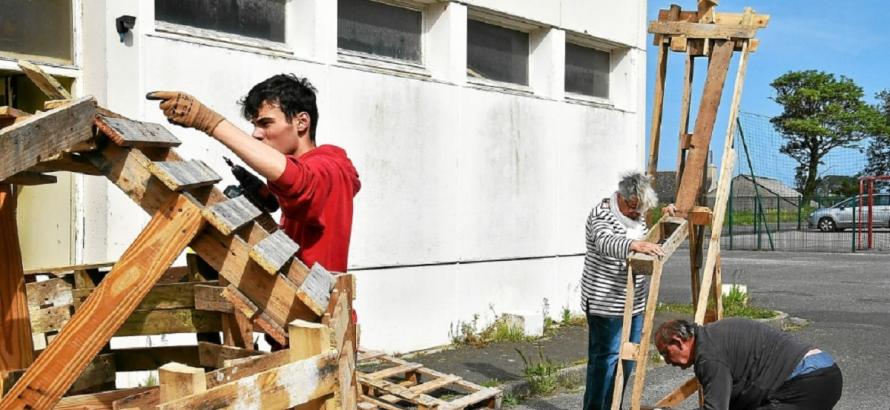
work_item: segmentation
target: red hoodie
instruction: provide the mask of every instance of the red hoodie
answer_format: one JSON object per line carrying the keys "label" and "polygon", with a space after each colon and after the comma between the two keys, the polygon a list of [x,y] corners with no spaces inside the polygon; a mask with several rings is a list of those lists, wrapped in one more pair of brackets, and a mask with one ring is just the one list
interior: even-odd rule
{"label": "red hoodie", "polygon": [[353,213],[353,198],[361,186],[356,169],[342,148],[331,145],[322,145],[298,157],[288,156],[285,170],[277,180],[269,183],[270,190],[277,197],[282,210],[280,227],[301,247],[296,256],[310,267],[317,262],[330,271],[346,272]]}

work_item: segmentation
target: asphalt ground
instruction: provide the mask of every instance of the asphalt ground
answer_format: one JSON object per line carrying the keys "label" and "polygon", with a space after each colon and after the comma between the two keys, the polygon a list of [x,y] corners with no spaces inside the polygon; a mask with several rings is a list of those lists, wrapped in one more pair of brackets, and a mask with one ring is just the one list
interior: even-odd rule
{"label": "asphalt ground", "polygon": [[[844,375],[844,393],[836,409],[888,409],[887,400],[890,395],[890,309],[890,254],[868,253],[770,252],[760,251],[722,251],[723,283],[738,283],[747,285],[752,303],[808,320],[809,324],[795,332],[795,336],[833,354]],[[583,371],[579,365],[586,357],[587,331],[582,327],[563,327],[553,336],[534,343],[494,343],[483,348],[461,347],[416,356],[410,359],[442,372],[455,374],[478,384],[498,384],[507,387],[521,383],[524,364],[516,349],[533,361],[547,360],[574,368],[577,377]],[[659,301],[671,303],[687,303],[691,300],[688,251],[680,248],[664,268]],[[677,387],[690,376],[692,371],[663,366],[649,369],[643,403],[653,403]],[[580,409],[583,388],[549,397],[527,400],[516,409]],[[679,408],[695,408],[692,399]],[[656,325],[665,317],[660,314],[656,319]]]}
{"label": "asphalt ground", "polygon": [[[843,396],[835,409],[888,409],[887,399],[890,395],[890,281],[890,255],[873,253],[848,253],[724,251],[722,257],[724,283],[742,283],[747,285],[753,303],[809,320],[810,324],[795,332],[795,336],[811,343],[832,354],[843,372],[844,382]],[[686,250],[679,250],[665,267],[659,301],[678,303],[690,301],[689,259]],[[649,369],[643,403],[653,403],[691,376],[691,369],[686,371],[666,366]],[[581,407],[582,389],[550,397],[526,401],[515,409],[577,409]],[[693,400],[687,400],[681,408],[695,408]]]}

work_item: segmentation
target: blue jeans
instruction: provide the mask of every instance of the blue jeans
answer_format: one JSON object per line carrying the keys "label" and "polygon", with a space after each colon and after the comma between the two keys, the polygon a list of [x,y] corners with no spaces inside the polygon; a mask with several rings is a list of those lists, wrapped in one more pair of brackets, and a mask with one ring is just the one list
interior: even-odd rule
{"label": "blue jeans", "polygon": [[[592,315],[587,314],[587,319],[589,331],[588,350],[588,359],[586,379],[586,386],[583,403],[583,410],[596,410],[611,409],[614,384],[621,343],[621,336],[623,324],[623,318]],[[641,338],[642,314],[633,316],[631,323],[630,342],[639,343]],[[635,365],[634,361],[623,361],[624,380],[622,382],[626,388],[628,378]]]}

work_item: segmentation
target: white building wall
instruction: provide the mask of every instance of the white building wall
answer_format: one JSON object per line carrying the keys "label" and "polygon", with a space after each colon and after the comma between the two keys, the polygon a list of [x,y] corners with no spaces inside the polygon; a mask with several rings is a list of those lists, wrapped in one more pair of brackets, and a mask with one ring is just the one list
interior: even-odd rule
{"label": "white building wall", "polygon": [[[166,123],[155,103],[144,100],[145,92],[162,89],[187,91],[247,130],[250,125],[240,118],[237,102],[254,84],[276,73],[291,72],[308,77],[319,90],[318,142],[340,145],[348,151],[361,175],[362,189],[357,196],[349,267],[358,275],[357,307],[364,347],[404,352],[449,343],[449,330],[479,313],[483,326],[496,313],[514,310],[541,310],[547,298],[551,315],[558,316],[564,306],[579,312],[579,284],[584,246],[584,224],[590,207],[613,190],[621,170],[642,168],[644,152],[645,1],[618,2],[573,0],[474,1],[432,4],[425,17],[425,46],[429,75],[403,74],[377,65],[337,61],[336,48],[336,8],[334,0],[295,0],[287,5],[316,17],[311,26],[287,30],[293,52],[269,50],[156,31],[151,1],[105,1],[105,8],[90,5],[85,12],[101,14],[84,17],[107,25],[87,25],[85,37],[84,91],[95,90],[108,108],[142,120]],[[541,25],[543,31],[532,34],[532,45],[540,45],[532,59],[531,92],[519,92],[465,80],[466,16],[477,5]],[[86,178],[84,206],[88,224],[83,262],[118,258],[148,218],[118,190],[100,179]],[[564,99],[560,43],[571,32],[613,46],[610,100],[597,102]],[[178,150],[185,158],[200,158],[226,178],[221,184],[234,183],[221,158],[232,154],[201,132],[168,126],[184,143]],[[129,42],[120,43],[112,24],[120,14],[137,15],[136,33]],[[307,38],[323,32],[329,38]]]}

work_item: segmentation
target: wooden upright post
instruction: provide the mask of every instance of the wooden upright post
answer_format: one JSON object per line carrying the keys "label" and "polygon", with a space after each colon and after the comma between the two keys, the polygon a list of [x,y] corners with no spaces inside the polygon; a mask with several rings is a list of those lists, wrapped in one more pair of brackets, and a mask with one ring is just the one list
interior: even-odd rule
{"label": "wooden upright post", "polygon": [[42,353],[0,403],[0,410],[30,408],[41,409],[53,407],[94,357],[136,308],[151,288],[198,233],[204,221],[199,208],[187,205],[188,199],[183,196],[176,196],[172,201],[161,207],[119,261],[60,332],[51,345]]}
{"label": "wooden upright post", "polygon": [[0,373],[0,377],[8,371],[27,368],[33,360],[33,349],[22,262],[16,222],[16,187],[9,184],[0,184]]}

